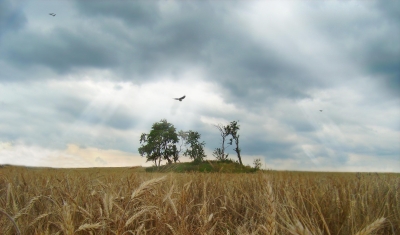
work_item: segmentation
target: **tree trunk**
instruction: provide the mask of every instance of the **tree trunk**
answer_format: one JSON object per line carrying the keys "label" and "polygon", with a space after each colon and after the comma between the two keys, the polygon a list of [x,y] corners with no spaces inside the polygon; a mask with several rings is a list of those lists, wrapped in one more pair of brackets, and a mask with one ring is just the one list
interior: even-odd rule
{"label": "tree trunk", "polygon": [[225,143],[225,136],[222,136],[222,150],[221,148],[222,152],[222,157],[224,161],[225,159],[225,153],[224,155],[225,146],[224,141]]}
{"label": "tree trunk", "polygon": [[239,161],[240,164],[243,165],[240,154],[240,150],[241,151],[239,147],[239,135],[236,140],[235,138],[236,147],[235,152],[236,150]]}

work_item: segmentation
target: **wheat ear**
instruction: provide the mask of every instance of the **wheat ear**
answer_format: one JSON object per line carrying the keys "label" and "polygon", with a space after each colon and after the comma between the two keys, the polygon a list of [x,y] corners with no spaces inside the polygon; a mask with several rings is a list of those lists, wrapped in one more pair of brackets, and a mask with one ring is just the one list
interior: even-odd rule
{"label": "wheat ear", "polygon": [[143,208],[143,209],[136,213],[127,220],[125,224],[125,227],[129,226],[134,220],[143,214],[151,210],[152,209],[154,208],[152,207],[146,207],[148,208]]}
{"label": "wheat ear", "polygon": [[297,220],[296,224],[293,226],[294,225],[289,225],[289,229],[288,229],[291,234],[296,235],[312,235],[312,234],[306,227],[302,227],[304,226],[300,223],[301,222]]}
{"label": "wheat ear", "polygon": [[32,226],[38,222],[40,220],[52,214],[50,213],[47,213],[43,214],[35,218],[35,220],[28,225],[28,227]]}
{"label": "wheat ear", "polygon": [[380,228],[383,223],[385,220],[385,218],[383,217],[376,220],[369,225],[367,226],[363,229],[356,233],[355,235],[368,235],[372,233],[374,231]]}
{"label": "wheat ear", "polygon": [[173,234],[174,235],[176,235],[177,234],[173,228],[172,226],[167,223],[166,224],[166,225],[170,230]]}
{"label": "wheat ear", "polygon": [[163,181],[168,177],[166,176],[162,176],[164,177],[157,178],[143,182],[132,194],[131,196],[131,200],[138,197],[142,196],[145,192],[159,183]]}
{"label": "wheat ear", "polygon": [[97,223],[95,224],[84,224],[79,227],[75,232],[84,231],[96,230],[101,228],[105,225],[101,223]]}

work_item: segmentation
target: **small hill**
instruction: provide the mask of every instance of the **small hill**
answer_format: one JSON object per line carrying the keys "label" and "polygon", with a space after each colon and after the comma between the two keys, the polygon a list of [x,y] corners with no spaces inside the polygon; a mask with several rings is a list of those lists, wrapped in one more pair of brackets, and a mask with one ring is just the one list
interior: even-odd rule
{"label": "small hill", "polygon": [[258,170],[249,166],[243,166],[238,163],[231,160],[219,161],[211,160],[213,161],[194,162],[174,163],[161,166],[156,166],[148,167],[144,170],[147,172],[176,172],[180,173],[187,172],[209,172],[232,173],[253,173]]}

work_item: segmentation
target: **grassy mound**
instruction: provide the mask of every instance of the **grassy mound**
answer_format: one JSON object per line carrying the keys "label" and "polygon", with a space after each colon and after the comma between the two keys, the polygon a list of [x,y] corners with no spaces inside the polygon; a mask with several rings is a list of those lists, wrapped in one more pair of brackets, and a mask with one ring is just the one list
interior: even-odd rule
{"label": "grassy mound", "polygon": [[213,161],[193,162],[176,163],[160,166],[156,166],[148,167],[144,170],[147,172],[176,172],[180,173],[187,172],[208,172],[231,173],[252,173],[258,170],[249,166],[243,166],[238,163],[231,160],[219,161],[211,160]]}

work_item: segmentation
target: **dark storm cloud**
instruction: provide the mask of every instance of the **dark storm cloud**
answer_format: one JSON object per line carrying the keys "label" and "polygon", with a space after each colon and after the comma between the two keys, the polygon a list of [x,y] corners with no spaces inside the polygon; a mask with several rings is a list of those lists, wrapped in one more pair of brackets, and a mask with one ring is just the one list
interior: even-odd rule
{"label": "dark storm cloud", "polygon": [[143,27],[148,27],[153,25],[160,20],[160,13],[158,7],[157,1],[118,1],[114,2],[106,1],[76,1],[76,6],[80,13],[86,16],[92,16],[101,18],[108,17],[112,17],[117,19],[121,19],[130,27],[134,26]]}
{"label": "dark storm cloud", "polygon": [[[198,131],[210,151],[220,146],[219,131],[210,124],[211,120],[239,120],[241,137],[240,144],[243,156],[265,156],[270,159],[311,158],[323,158],[335,164],[346,163],[349,154],[396,156],[399,146],[391,147],[392,143],[375,143],[379,138],[371,138],[364,143],[360,139],[376,135],[363,129],[355,129],[357,142],[337,138],[353,132],[340,133],[348,127],[374,125],[398,131],[398,124],[394,125],[394,118],[378,117],[377,112],[399,116],[392,109],[394,100],[378,108],[387,98],[375,99],[383,94],[389,93],[397,99],[399,92],[399,3],[323,2],[319,3],[297,2],[286,6],[290,15],[281,17],[277,6],[278,15],[263,12],[276,6],[270,2],[259,11],[252,8],[240,8],[248,2],[196,1],[116,1],[83,1],[69,2],[63,15],[63,2],[59,3],[56,17],[41,19],[35,15],[40,10],[31,4],[29,10],[18,10],[16,6],[2,0],[0,8],[0,84],[13,80],[33,82],[40,79],[46,85],[49,80],[59,84],[51,87],[31,89],[30,84],[4,98],[0,97],[0,106],[3,110],[0,116],[0,142],[21,139],[29,143],[50,147],[64,148],[67,143],[83,143],[88,146],[137,153],[139,138],[131,136],[151,129],[152,124],[165,117],[178,129]],[[165,89],[172,89],[196,78],[207,80],[202,82],[212,84],[212,91],[207,93],[219,99],[197,108],[193,103],[198,99],[211,99],[205,96],[200,98],[189,95],[182,103],[177,102],[171,117],[165,114],[166,107],[154,89],[164,89],[154,86],[147,90],[142,87],[160,82],[161,78],[174,80]],[[322,103],[332,108],[321,113],[315,108],[319,116],[304,115],[292,106],[305,99],[316,105]],[[108,83],[83,85],[76,82],[81,79],[96,80],[96,75],[105,80],[113,80]],[[78,88],[64,91],[62,79],[71,79],[69,86]],[[230,158],[236,159],[236,153],[229,147]],[[343,92],[342,88],[347,86],[352,92]],[[381,85],[376,89],[371,79]],[[394,133],[381,131],[380,136]],[[200,117],[208,117],[206,125]],[[248,10],[255,18],[244,14]],[[362,122],[372,116],[371,121]]]}
{"label": "dark storm cloud", "polygon": [[[212,61],[209,59],[214,41],[222,41],[231,35],[223,35],[228,33],[222,23],[222,16],[215,12],[211,5],[204,3],[196,3],[192,5],[187,3],[180,2],[178,15],[175,14],[161,19],[150,27],[145,28],[133,26],[127,26],[132,28],[135,34],[132,38],[129,38],[132,49],[132,56],[123,69],[129,74],[135,74],[139,77],[147,77],[147,79],[158,75],[172,74],[176,76],[183,71],[193,66],[208,66]],[[130,19],[124,19],[127,25],[130,24]],[[130,75],[126,78],[133,79]]]}
{"label": "dark storm cloud", "polygon": [[[352,79],[350,71],[340,71],[334,66],[337,62],[328,52],[322,51],[317,55],[311,55],[296,49],[297,45],[309,46],[307,41],[285,45],[292,50],[292,58],[282,52],[283,48],[268,43],[262,44],[249,36],[249,31],[243,25],[237,24],[236,15],[227,8],[222,13],[217,11],[214,4],[203,4],[197,2],[189,7],[182,4],[177,17],[163,18],[163,15],[156,6],[145,7],[145,12],[154,11],[149,15],[137,14],[136,22],[144,22],[144,28],[134,22],[129,14],[118,14],[120,8],[116,7],[107,13],[101,5],[89,14],[109,15],[122,21],[135,32],[133,36],[126,36],[125,40],[132,40],[131,50],[132,61],[127,61],[122,70],[138,74],[135,79],[155,74],[172,73],[179,77],[179,72],[189,66],[200,66],[206,70],[206,79],[219,84],[225,101],[255,112],[263,106],[270,106],[273,102],[283,98],[293,100],[310,99],[309,91],[313,89],[323,89],[339,84],[343,81]],[[353,12],[341,12],[340,7],[321,5],[318,10],[307,4],[301,13],[306,17],[310,12],[312,19],[311,24],[328,46],[331,51],[336,52],[343,58],[351,58],[354,66],[363,66],[365,74],[376,73],[383,76],[385,81],[395,84],[399,69],[395,66],[399,59],[399,53],[393,47],[397,41],[395,31],[398,23],[392,22],[389,28],[378,34],[374,31],[375,27],[381,27],[389,16],[363,14],[352,16]],[[289,158],[297,144],[291,142],[266,140],[262,133],[254,132],[255,139],[248,136],[241,141],[242,148],[246,154],[255,155],[259,154],[275,158]],[[320,128],[306,120],[302,120],[297,117],[292,120],[280,120],[292,128],[295,133],[303,132],[311,134]],[[213,149],[219,146],[218,130],[212,135],[199,127],[198,131],[208,140],[207,147]],[[340,152],[344,147],[335,142],[315,138],[315,143]],[[326,60],[331,68],[327,71],[317,66],[321,58]],[[216,110],[202,110],[204,115],[208,113],[218,116]],[[316,65],[313,67],[304,67],[300,60]],[[88,6],[83,2],[80,6],[83,13]],[[345,155],[341,155],[339,161],[345,162]],[[232,120],[241,119],[232,115]],[[320,154],[327,155],[326,149]],[[222,112],[221,117],[228,117]],[[326,74],[333,71],[337,74]],[[371,9],[372,14],[376,11]],[[384,37],[391,34],[389,38]]]}
{"label": "dark storm cloud", "polygon": [[[363,69],[365,74],[376,77],[383,88],[389,92],[397,99],[400,94],[400,24],[400,5],[398,1],[373,1],[369,2],[356,2],[362,10],[358,13],[348,10],[337,11],[343,6],[332,7],[332,5],[324,5],[324,10],[327,14],[316,15],[314,19],[316,27],[321,33],[330,39],[330,43],[337,46],[346,57],[351,58],[353,63]],[[317,21],[316,18],[321,18]]]}
{"label": "dark storm cloud", "polygon": [[[317,130],[317,127],[311,124],[310,122],[302,120],[303,119],[293,119],[291,120],[286,122],[287,125],[293,128],[293,131],[297,133],[309,132],[313,132]],[[287,120],[281,120],[284,122]]]}
{"label": "dark storm cloud", "polygon": [[[324,85],[323,80],[318,80],[312,75],[305,70],[287,61],[272,50],[268,51],[260,46],[243,37],[237,37],[237,41],[231,44],[226,45],[227,49],[224,52],[216,51],[220,53],[215,56],[215,60],[211,67],[212,74],[211,77],[220,82],[222,87],[227,90],[231,102],[238,104],[243,104],[251,101],[254,106],[260,105],[267,100],[271,100],[283,98],[296,99],[308,98],[307,92],[307,88],[320,87]],[[247,40],[249,45],[243,46],[240,44]]]}
{"label": "dark storm cloud", "polygon": [[[38,31],[29,31],[9,36],[5,44],[0,48],[3,59],[18,65],[28,66],[35,65],[40,65],[48,67],[59,73],[72,73],[74,68],[94,67],[103,69],[112,67],[116,73],[136,82],[143,80],[149,81],[152,75],[175,73],[191,64],[201,63],[204,59],[200,53],[206,45],[219,30],[221,20],[208,3],[183,3],[179,5],[179,13],[162,19],[159,12],[159,2],[144,2],[140,1],[115,3],[78,1],[77,5],[81,15],[81,21],[86,22],[78,25],[70,25],[55,21],[55,27],[46,33]],[[217,34],[222,37],[223,31]],[[124,22],[122,26],[118,22]],[[219,26],[214,28],[214,24]]]}
{"label": "dark storm cloud", "polygon": [[[333,76],[334,80],[322,79],[324,71],[317,73],[282,55],[280,48],[254,41],[245,25],[239,24],[234,9],[239,6],[236,2],[229,4],[218,2],[176,2],[172,10],[162,10],[162,6],[168,5],[161,1],[105,2],[77,1],[76,6],[82,21],[88,23],[72,26],[64,26],[62,22],[48,33],[26,32],[8,37],[2,48],[3,59],[21,66],[40,65],[48,67],[59,73],[72,73],[74,68],[89,68],[112,69],[117,74],[128,80],[135,82],[148,82],[160,75],[170,74],[178,77],[181,72],[193,66],[205,68],[208,81],[217,82],[225,93],[227,101],[242,105],[251,102],[255,105],[261,105],[267,100],[282,97],[293,99],[309,98],[308,91],[314,88],[325,88],[344,79]],[[309,23],[331,38],[330,44],[342,45],[342,54],[347,55],[364,64],[366,69],[382,75],[382,82],[387,87],[396,91],[399,83],[399,47],[395,43],[399,40],[398,29],[399,23],[393,20],[398,3],[394,6],[379,4],[381,15],[375,16],[371,10],[373,18],[368,18],[368,14],[351,16],[349,11],[343,18],[340,8],[322,4],[316,9],[310,4],[305,4],[300,13],[320,18]],[[293,55],[302,60],[308,60],[311,65],[316,59],[300,52],[293,47]],[[384,33],[374,35],[374,28],[384,26],[388,22]],[[387,37],[387,30],[393,30],[393,37]],[[300,42],[301,47],[308,48],[307,42]],[[353,46],[348,46],[350,41],[358,42]],[[261,26],[266,22],[258,22]]]}
{"label": "dark storm cloud", "polygon": [[2,36],[9,31],[14,31],[20,29],[27,22],[26,18],[20,10],[20,3],[13,1],[2,0],[1,2],[0,0],[0,42],[2,37]]}
{"label": "dark storm cloud", "polygon": [[271,159],[287,159],[293,157],[293,149],[296,145],[293,143],[286,142],[277,140],[278,141],[265,140],[250,138],[241,140],[241,144],[242,154],[249,155],[261,155],[266,156]]}
{"label": "dark storm cloud", "polygon": [[9,36],[7,41],[3,45],[3,58],[17,65],[24,68],[36,65],[40,65],[45,67],[49,67],[59,73],[64,73],[71,72],[71,69],[78,68],[89,67],[108,68],[114,66],[119,60],[115,57],[117,53],[107,46],[105,39],[96,41],[90,40],[87,38],[94,38],[101,35],[90,34],[90,32],[82,33],[75,32],[67,29],[56,29],[48,34],[39,34],[35,32],[26,32]]}
{"label": "dark storm cloud", "polygon": [[[387,17],[384,19],[390,23],[397,25],[400,24],[400,2],[396,1],[374,1],[373,4],[373,6],[378,8],[382,13],[381,15]],[[399,27],[398,30],[400,30]]]}

